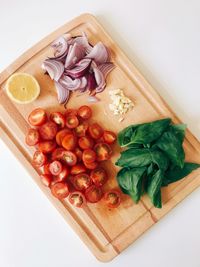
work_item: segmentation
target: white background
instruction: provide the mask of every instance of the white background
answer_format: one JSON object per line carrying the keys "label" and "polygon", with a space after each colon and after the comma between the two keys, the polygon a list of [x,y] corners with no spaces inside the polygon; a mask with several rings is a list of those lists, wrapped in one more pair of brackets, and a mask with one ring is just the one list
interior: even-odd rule
{"label": "white background", "polygon": [[[62,1],[36,0],[30,1],[0,0],[0,70],[2,70],[21,54],[46,35],[72,18],[84,12],[93,13],[150,82],[166,100],[179,116],[198,137],[200,136],[200,2],[196,0],[125,0],[121,1],[113,0],[82,0]],[[103,263],[98,262],[43,195],[23,168],[15,159],[0,140],[0,267],[28,267],[103,266]],[[200,267],[200,188],[193,193],[168,215],[113,261],[105,265],[111,267],[125,266],[150,267]]]}

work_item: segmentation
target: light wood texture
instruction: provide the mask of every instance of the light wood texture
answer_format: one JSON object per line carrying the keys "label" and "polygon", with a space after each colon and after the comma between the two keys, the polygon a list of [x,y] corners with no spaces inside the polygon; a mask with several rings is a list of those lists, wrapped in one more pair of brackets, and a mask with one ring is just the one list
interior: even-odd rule
{"label": "light wood texture", "polygon": [[[49,44],[56,38],[66,32],[70,32],[74,35],[80,35],[81,31],[85,31],[87,34],[91,43],[95,43],[100,40],[108,47],[111,52],[111,57],[116,66],[115,70],[108,77],[106,90],[100,95],[101,101],[92,105],[95,121],[98,121],[105,128],[118,132],[123,128],[131,124],[145,122],[165,117],[171,117],[175,123],[181,122],[163,100],[144,78],[91,14],[83,14],[60,28],[51,34],[25,53],[4,71],[0,76],[0,135],[2,139],[23,165],[37,184],[66,220],[99,260],[104,261],[109,261],[121,252],[174,207],[191,192],[200,185],[200,171],[196,170],[186,178],[165,188],[162,192],[164,204],[162,210],[154,208],[146,196],[144,196],[138,205],[134,204],[130,198],[124,195],[121,206],[116,209],[110,210],[100,203],[91,205],[90,203],[84,210],[77,209],[69,205],[67,201],[60,201],[56,199],[51,195],[49,190],[40,183],[40,179],[36,169],[31,164],[31,159],[34,149],[27,147],[24,142],[24,136],[28,129],[27,116],[34,108],[40,106],[50,111],[55,110],[64,110],[63,105],[58,105],[55,90],[53,83],[47,75],[44,75],[41,69],[41,64],[44,59],[52,54]],[[38,81],[41,87],[41,95],[34,103],[27,105],[21,105],[11,102],[8,98],[5,92],[5,83],[9,76],[15,72],[26,72],[34,75]],[[136,104],[134,109],[128,114],[123,122],[119,123],[118,118],[114,116],[108,108],[109,99],[108,89],[123,88],[126,95],[130,97]],[[200,144],[196,138],[187,130],[186,138],[184,145],[187,160],[195,162],[200,162]],[[115,178],[118,169],[113,165],[119,155],[119,148],[115,145],[114,154],[111,161],[106,163],[110,178],[106,188],[112,188],[117,186]],[[69,102],[68,107],[77,107],[82,103],[86,103],[86,95],[78,96],[74,93]]]}

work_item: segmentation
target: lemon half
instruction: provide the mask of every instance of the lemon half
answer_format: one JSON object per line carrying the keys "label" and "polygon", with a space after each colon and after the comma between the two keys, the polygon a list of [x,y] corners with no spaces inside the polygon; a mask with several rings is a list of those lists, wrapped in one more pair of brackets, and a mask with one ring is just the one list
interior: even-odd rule
{"label": "lemon half", "polygon": [[7,94],[10,98],[12,100],[20,104],[25,104],[30,103],[37,99],[40,93],[40,88],[39,84],[35,78],[35,77],[29,74],[25,73],[15,73],[9,77],[6,83],[6,90]]}

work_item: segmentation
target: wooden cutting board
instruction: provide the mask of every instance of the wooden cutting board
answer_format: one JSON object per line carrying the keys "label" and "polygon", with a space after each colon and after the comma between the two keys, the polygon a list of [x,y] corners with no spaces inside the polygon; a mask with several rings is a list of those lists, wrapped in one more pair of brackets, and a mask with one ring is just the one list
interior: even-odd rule
{"label": "wooden cutting board", "polygon": [[[53,197],[48,189],[41,184],[39,176],[36,170],[31,164],[31,160],[34,149],[30,148],[25,145],[24,138],[28,128],[27,117],[30,111],[39,106],[45,108],[50,111],[55,110],[64,110],[63,106],[58,104],[55,90],[53,83],[47,75],[44,75],[41,69],[41,64],[44,59],[53,53],[49,45],[55,39],[66,32],[70,32],[75,36],[85,31],[93,44],[100,40],[111,50],[111,57],[116,67],[108,77],[106,90],[100,95],[101,101],[92,105],[95,121],[99,122],[105,128],[118,132],[123,128],[131,124],[146,122],[165,117],[171,117],[175,123],[179,123],[180,121],[170,108],[144,78],[116,44],[92,15],[88,14],[83,14],[60,28],[45,38],[25,53],[12,64],[4,71],[0,74],[0,135],[2,139],[23,165],[40,188],[93,253],[100,261],[107,261],[111,260],[131,244],[149,228],[159,220],[191,192],[200,185],[200,170],[196,170],[186,178],[167,187],[162,190],[163,200],[164,204],[162,209],[155,209],[145,195],[136,206],[128,196],[123,196],[122,203],[119,208],[111,210],[105,207],[102,203],[90,204],[84,209],[77,209],[68,204],[66,200],[60,201]],[[16,72],[26,72],[34,75],[38,80],[41,87],[41,95],[34,103],[26,105],[15,104],[9,100],[5,92],[5,83],[9,76]],[[128,114],[123,122],[119,123],[117,118],[109,111],[108,106],[110,99],[108,93],[108,89],[123,88],[126,95],[130,97],[135,104],[135,108]],[[196,138],[187,130],[184,146],[186,153],[186,160],[200,163],[200,144]],[[116,145],[114,149],[114,155],[111,161],[107,163],[110,178],[108,183],[107,188],[112,188],[117,186],[115,178],[117,170],[114,164],[119,155],[119,149]],[[82,103],[86,103],[86,94],[78,97],[74,93],[69,102],[69,107],[78,107]]]}

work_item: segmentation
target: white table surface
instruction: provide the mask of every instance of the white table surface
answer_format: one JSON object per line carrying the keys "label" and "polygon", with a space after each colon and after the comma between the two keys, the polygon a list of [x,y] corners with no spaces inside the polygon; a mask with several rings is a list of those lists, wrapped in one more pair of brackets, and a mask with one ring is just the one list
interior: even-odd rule
{"label": "white table surface", "polygon": [[[0,70],[2,70],[21,54],[42,38],[72,18],[84,12],[89,12],[95,15],[111,35],[150,82],[166,100],[184,122],[186,122],[195,135],[200,138],[200,45],[200,2],[196,0],[139,0],[125,0],[121,1],[111,0],[90,0],[54,1],[0,0]],[[86,267],[103,266],[103,263],[98,262],[37,187],[27,173],[2,142],[0,142],[0,267],[48,267],[81,266]],[[105,265],[111,267],[125,266],[150,267],[200,267],[200,188],[194,192],[171,212],[118,257]]]}

